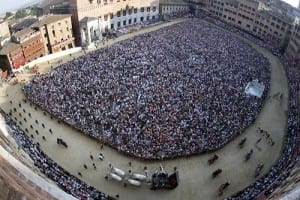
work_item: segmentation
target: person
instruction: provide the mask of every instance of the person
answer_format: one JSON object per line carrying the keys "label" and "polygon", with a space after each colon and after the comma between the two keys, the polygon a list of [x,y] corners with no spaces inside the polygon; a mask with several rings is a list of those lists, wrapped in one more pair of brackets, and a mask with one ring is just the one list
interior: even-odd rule
{"label": "person", "polygon": [[102,153],[99,154],[99,158],[102,162],[104,158],[104,156],[102,154]]}
{"label": "person", "polygon": [[261,138],[259,138],[256,142],[255,144],[261,143],[259,142],[263,139]]}
{"label": "person", "polygon": [[240,144],[238,144],[240,148],[243,148],[244,145],[247,139],[248,138],[244,138],[238,143]]}
{"label": "person", "polygon": [[[170,27],[141,35],[129,40],[122,41],[108,48],[101,49],[91,52],[62,65],[44,76],[38,76],[23,87],[24,95],[52,115],[69,124],[82,132],[130,155],[150,159],[171,158],[219,149],[236,136],[244,129],[253,123],[261,108],[266,95],[269,89],[270,73],[268,60],[263,56],[238,39],[196,19],[188,20]],[[237,89],[246,82],[250,81],[250,77],[257,77],[265,86],[264,96],[260,99],[245,95],[242,89]],[[82,95],[76,95],[78,90],[83,91]],[[205,35],[205,40],[199,39],[200,35]],[[168,41],[164,38],[168,34]]]}
{"label": "person", "polygon": [[246,154],[245,159],[245,161],[248,161],[251,157],[253,153],[253,149],[252,149]]}
{"label": "person", "polygon": [[218,176],[222,171],[222,169],[219,169],[215,170],[212,174],[213,179],[214,178]]}
{"label": "person", "polygon": [[[2,109],[0,109],[1,114],[5,117],[6,124],[10,127],[9,133],[13,138],[17,140],[22,144],[21,148],[28,154],[33,161],[35,166],[43,173],[66,192],[73,195],[76,199],[89,199],[87,198],[106,200],[110,198],[105,194],[93,187],[87,184],[76,177],[72,175],[61,167],[60,165],[56,163],[41,150],[39,142],[34,143],[34,140],[25,133]],[[78,176],[82,176],[81,172],[77,172]]]}

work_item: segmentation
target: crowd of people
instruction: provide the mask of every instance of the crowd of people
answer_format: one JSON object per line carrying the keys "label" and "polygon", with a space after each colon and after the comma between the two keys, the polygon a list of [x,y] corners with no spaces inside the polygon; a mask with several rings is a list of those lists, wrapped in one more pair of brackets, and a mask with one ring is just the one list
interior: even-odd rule
{"label": "crowd of people", "polygon": [[[119,150],[138,157],[153,159],[163,157],[172,157],[207,151],[219,148],[253,122],[261,107],[269,86],[269,69],[266,59],[242,42],[231,36],[195,19],[191,19],[187,22],[183,23],[121,42],[111,47],[91,53],[65,64],[44,76],[39,76],[23,88],[27,98],[39,105],[50,113],[93,137],[106,142]],[[275,49],[256,38],[232,26],[216,20],[205,15],[205,19],[233,32],[237,33],[270,50],[281,59],[286,68],[290,88],[287,135],[282,155],[266,175],[238,193],[227,199],[253,199],[261,194],[268,195],[285,180],[300,157],[295,157],[295,151],[299,129],[298,115],[299,75],[298,69],[291,67]],[[30,156],[38,168],[67,192],[80,199],[110,199],[108,196],[87,185],[60,167],[41,151],[38,145],[19,128],[1,109],[1,114],[5,117],[10,133]],[[258,99],[244,94],[245,83],[257,78],[267,86],[262,99]]]}
{"label": "crowd of people", "polygon": [[[248,45],[230,34],[213,27],[197,19],[189,19],[184,22],[120,42],[112,46],[89,53],[70,62],[64,64],[47,74],[38,76],[22,88],[26,97],[54,116],[59,118],[85,133],[108,144],[122,152],[145,159],[161,159],[194,154],[217,149],[223,146],[231,139],[240,133],[254,121],[261,108],[269,88],[270,70],[268,60]],[[258,98],[244,93],[247,82],[257,79],[266,86],[263,98]]]}
{"label": "crowd of people", "polygon": [[298,81],[300,77],[298,69],[294,68],[293,69],[287,68],[287,71],[289,76],[290,96],[289,101],[288,124],[287,135],[286,140],[284,144],[284,149],[282,154],[278,161],[274,164],[270,170],[266,175],[249,186],[242,191],[227,199],[252,199],[260,194],[269,195],[289,176],[291,171],[295,165],[299,161],[299,157],[300,156],[296,157],[298,149],[297,148],[297,133],[299,132],[298,109],[299,109],[298,105],[297,100],[299,93],[299,85]]}
{"label": "crowd of people", "polygon": [[34,142],[32,138],[27,135],[3,110],[0,110],[0,114],[4,117],[6,124],[8,128],[8,132],[17,142],[20,148],[22,148],[30,157],[33,161],[35,166],[39,168],[41,172],[56,183],[61,189],[79,199],[84,199],[107,200],[114,199],[109,196],[103,193],[98,191],[97,189],[93,187],[88,185],[79,179],[72,175],[61,167],[45,154],[40,148],[38,144]]}
{"label": "crowd of people", "polygon": [[241,30],[231,25],[213,18],[209,16],[205,13],[202,13],[199,17],[217,25],[232,32],[236,33],[246,38],[263,47],[268,49],[276,56],[280,59],[285,68],[286,72],[288,76],[289,86],[289,96],[288,119],[287,134],[286,139],[284,143],[284,148],[282,154],[279,159],[272,167],[265,176],[259,179],[255,182],[241,191],[227,199],[229,200],[248,199],[253,199],[260,195],[270,195],[276,188],[282,184],[285,179],[289,176],[291,171],[300,160],[299,153],[298,138],[298,134],[300,130],[300,126],[298,117],[299,115],[299,104],[298,99],[300,90],[299,86],[300,75],[298,66],[292,66],[282,55],[279,51],[270,44],[267,44],[263,41],[257,38],[252,35]]}

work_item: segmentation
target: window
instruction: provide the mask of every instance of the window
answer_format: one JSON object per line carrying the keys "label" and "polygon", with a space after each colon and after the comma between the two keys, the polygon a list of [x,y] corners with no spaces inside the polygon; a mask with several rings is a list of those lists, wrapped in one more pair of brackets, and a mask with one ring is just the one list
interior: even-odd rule
{"label": "window", "polygon": [[140,21],[143,22],[144,21],[144,17],[140,17]]}
{"label": "window", "polygon": [[111,29],[114,29],[114,24],[111,24]]}
{"label": "window", "polygon": [[136,15],[137,11],[137,8],[134,8],[134,12]]}
{"label": "window", "polygon": [[126,10],[123,10],[123,16],[126,16]]}
{"label": "window", "polygon": [[131,24],[132,22],[132,20],[130,18],[128,21],[128,24]]}
{"label": "window", "polygon": [[123,23],[124,26],[126,26],[126,20],[124,20]]}
{"label": "window", "polygon": [[141,7],[141,12],[144,12],[144,7]]}
{"label": "window", "polygon": [[56,37],[55,30],[52,30],[52,33],[54,37]]}
{"label": "window", "polygon": [[117,13],[117,17],[120,17],[121,16],[121,12],[119,10]]}

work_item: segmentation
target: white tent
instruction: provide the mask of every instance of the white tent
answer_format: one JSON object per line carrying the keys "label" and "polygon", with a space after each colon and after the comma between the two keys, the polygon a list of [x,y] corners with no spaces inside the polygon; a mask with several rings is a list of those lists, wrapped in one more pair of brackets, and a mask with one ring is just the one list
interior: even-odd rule
{"label": "white tent", "polygon": [[245,93],[250,95],[255,96],[259,98],[261,98],[263,94],[265,87],[262,83],[259,83],[257,79],[248,83],[245,89]]}

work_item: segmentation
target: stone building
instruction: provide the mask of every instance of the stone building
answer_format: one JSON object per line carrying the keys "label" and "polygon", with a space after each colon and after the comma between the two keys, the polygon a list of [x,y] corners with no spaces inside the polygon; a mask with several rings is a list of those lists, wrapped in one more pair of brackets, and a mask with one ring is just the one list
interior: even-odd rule
{"label": "stone building", "polygon": [[162,17],[166,17],[174,15],[177,15],[183,13],[188,13],[190,8],[190,4],[189,3],[182,0],[160,0],[159,5],[159,12]]}
{"label": "stone building", "polygon": [[240,28],[262,39],[266,42],[275,46],[278,48],[285,48],[288,42],[290,36],[294,21],[294,19],[284,13],[281,13],[275,10],[269,9],[262,1],[248,0],[213,0],[213,3],[209,10],[211,14],[220,19],[224,21]]}
{"label": "stone building", "polygon": [[7,21],[3,21],[1,22],[0,23],[0,49],[3,45],[4,46],[5,43],[9,42],[10,38],[10,33],[8,23]]}
{"label": "stone building", "polygon": [[46,54],[49,54],[61,51],[75,47],[75,42],[74,44],[75,39],[73,36],[72,24],[71,19],[71,15],[47,15],[40,19],[39,21],[32,25],[33,28],[37,28],[40,30],[45,49]]}
{"label": "stone building", "polygon": [[10,42],[0,50],[0,67],[2,71],[9,71],[15,70],[19,68],[23,65],[24,65],[26,61],[22,50],[21,45],[16,43]]}
{"label": "stone building", "polygon": [[5,37],[10,35],[9,27],[8,26],[8,22],[6,21],[2,21],[4,22],[0,22],[0,37]]}
{"label": "stone building", "polygon": [[15,43],[19,43],[20,44],[23,51],[24,57],[26,62],[30,62],[33,60],[45,55],[45,50],[43,42],[40,31],[36,28],[24,28],[24,29],[13,34],[12,39]]}
{"label": "stone building", "polygon": [[[90,45],[86,42],[92,41],[92,36],[100,37],[100,33],[108,32],[108,31],[117,29],[158,18],[158,12],[159,0],[70,0],[70,11],[72,15],[73,26],[74,28],[74,33],[76,37],[76,43],[79,45]],[[85,22],[89,22],[89,25],[87,24],[84,25]]]}
{"label": "stone building", "polygon": [[300,66],[300,22],[298,22],[295,26],[291,36],[291,38],[289,42],[288,46],[286,50],[285,55],[288,59],[290,61],[296,66]]}
{"label": "stone building", "polygon": [[200,4],[202,6],[206,7],[210,7],[212,4],[213,0],[188,0],[188,2],[195,4]]}

